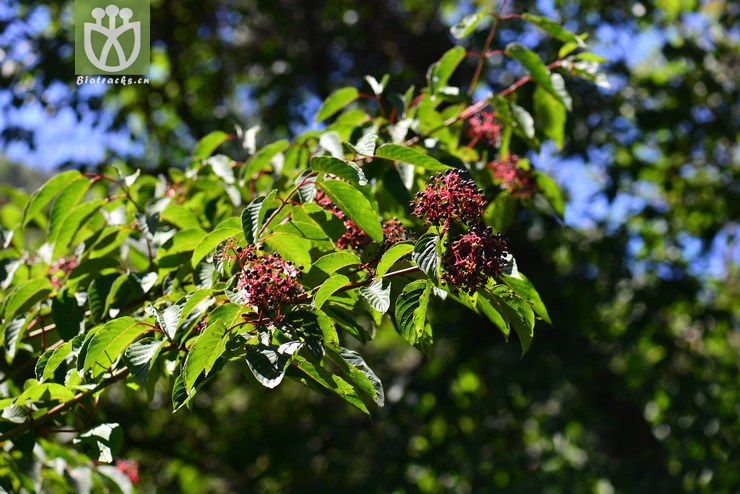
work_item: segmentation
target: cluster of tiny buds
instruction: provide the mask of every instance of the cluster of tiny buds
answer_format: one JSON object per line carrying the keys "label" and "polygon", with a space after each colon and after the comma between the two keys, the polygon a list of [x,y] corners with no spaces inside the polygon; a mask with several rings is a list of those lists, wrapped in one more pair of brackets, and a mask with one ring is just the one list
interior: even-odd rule
{"label": "cluster of tiny buds", "polygon": [[515,155],[508,155],[497,161],[491,162],[487,165],[491,170],[493,174],[495,182],[504,190],[508,191],[512,197],[523,199],[527,199],[531,198],[535,190],[535,182],[531,170],[518,167],[517,164],[520,158]]}
{"label": "cluster of tiny buds", "polygon": [[481,112],[467,119],[468,126],[467,135],[471,140],[470,147],[474,146],[477,142],[482,141],[491,146],[496,147],[500,146],[500,139],[502,127],[495,119],[495,114],[492,112]]}
{"label": "cluster of tiny buds", "polygon": [[303,293],[303,288],[298,281],[302,266],[296,266],[290,261],[286,261],[278,254],[266,254],[258,253],[254,247],[250,246],[244,249],[237,249],[242,269],[238,276],[237,291],[241,296],[244,304],[255,308],[260,311],[268,309],[277,309],[280,305],[293,299]]}
{"label": "cluster of tiny buds", "polygon": [[[343,211],[338,208],[324,192],[319,190],[315,197],[315,203],[319,205],[336,216],[343,221],[345,231],[341,237],[336,241],[336,246],[341,249],[347,249],[352,248],[356,250],[361,250],[371,243],[372,239],[353,221],[346,217]],[[401,222],[395,219],[384,221],[382,224],[384,240],[384,244],[388,245],[406,239],[406,232]]]}
{"label": "cluster of tiny buds", "polygon": [[54,275],[60,271],[66,276],[79,264],[76,256],[72,255],[67,257],[61,257],[51,264],[49,269],[49,273],[55,276],[51,276],[51,285],[56,288],[61,288],[61,284],[60,276]]}
{"label": "cluster of tiny buds", "polygon": [[139,465],[135,460],[131,460],[118,458],[115,465],[116,469],[126,475],[132,484],[136,484],[140,481],[139,472]]}
{"label": "cluster of tiny buds", "polygon": [[470,223],[479,221],[483,214],[486,204],[482,190],[477,188],[475,182],[471,179],[463,179],[459,169],[453,169],[443,173],[438,173],[434,175],[423,191],[418,191],[412,203],[414,215],[423,219],[426,223],[438,226],[448,226],[450,221],[461,223]]}
{"label": "cluster of tiny buds", "polygon": [[443,283],[448,282],[453,286],[471,294],[486,284],[490,277],[500,275],[506,262],[509,251],[508,241],[499,234],[494,235],[491,228],[477,224],[473,224],[467,233],[460,236],[450,244],[446,242],[446,252],[442,259],[443,272],[441,276]]}

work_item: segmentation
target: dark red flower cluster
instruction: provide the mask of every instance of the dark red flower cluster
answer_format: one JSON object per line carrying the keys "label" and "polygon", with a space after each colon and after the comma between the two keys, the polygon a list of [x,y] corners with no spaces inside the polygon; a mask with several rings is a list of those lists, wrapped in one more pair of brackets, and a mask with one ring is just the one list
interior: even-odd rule
{"label": "dark red flower cluster", "polygon": [[139,467],[137,462],[133,460],[128,460],[118,458],[120,459],[116,459],[116,468],[127,476],[132,484],[136,484],[140,481],[139,472]]}
{"label": "dark red flower cluster", "polygon": [[244,304],[255,307],[259,310],[278,308],[283,302],[291,300],[303,293],[303,289],[297,279],[300,275],[300,270],[290,261],[286,261],[278,254],[258,254],[254,248],[250,246],[240,251],[239,258],[242,265],[242,270],[239,275],[237,285],[237,291],[241,294]]}
{"label": "dark red flower cluster", "polygon": [[[323,191],[319,190],[316,194],[315,199],[316,203],[342,220],[345,227],[345,232],[336,242],[336,246],[341,249],[346,249],[353,248],[359,251],[371,243],[371,238],[339,209]],[[397,220],[394,219],[382,222],[384,240],[384,244],[390,244],[406,239],[406,233],[402,224]]]}
{"label": "dark red flower cluster", "polygon": [[487,166],[491,169],[496,183],[503,189],[508,191],[513,197],[523,199],[531,198],[535,189],[535,184],[533,175],[531,171],[517,166],[516,164],[519,160],[519,157],[515,155],[508,155],[503,159],[494,162],[490,162]]}
{"label": "dark red flower cluster", "polygon": [[463,179],[460,170],[453,169],[443,173],[436,173],[423,191],[417,192],[416,196],[412,203],[414,215],[423,219],[427,223],[438,226],[443,225],[447,226],[450,221],[465,223],[477,222],[483,214],[486,204],[481,190],[477,188],[475,182],[470,179]]}
{"label": "dark red flower cluster", "polygon": [[492,112],[481,112],[467,119],[468,127],[467,134],[471,141],[471,146],[474,146],[478,141],[483,141],[490,146],[500,147],[500,138],[502,127],[495,119],[495,114]]}
{"label": "dark red flower cluster", "polygon": [[477,224],[473,224],[467,233],[457,238],[447,250],[442,259],[442,265],[443,269],[442,278],[453,286],[464,290],[471,294],[484,285],[490,277],[500,275],[505,264],[509,248],[508,242],[499,234],[493,235],[491,227],[487,227]]}

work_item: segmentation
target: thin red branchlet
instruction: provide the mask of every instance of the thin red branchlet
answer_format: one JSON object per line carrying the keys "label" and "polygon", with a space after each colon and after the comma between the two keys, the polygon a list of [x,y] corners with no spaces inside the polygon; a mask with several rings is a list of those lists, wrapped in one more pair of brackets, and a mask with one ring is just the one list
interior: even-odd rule
{"label": "thin red branchlet", "polygon": [[139,466],[137,462],[133,460],[122,459],[118,458],[120,459],[116,459],[116,468],[127,476],[132,484],[136,484],[140,481],[139,472]]}
{"label": "thin red branchlet", "polygon": [[482,191],[477,188],[474,180],[462,178],[461,170],[454,169],[443,173],[438,173],[433,176],[425,189],[417,193],[412,203],[414,215],[422,219],[429,224],[447,227],[450,221],[462,223],[469,223],[479,221],[484,211],[486,204]]}
{"label": "thin red branchlet", "polygon": [[502,127],[495,119],[495,114],[492,112],[481,112],[467,119],[468,126],[467,135],[471,140],[470,147],[481,141],[492,147],[496,147],[500,146],[500,139]]}
{"label": "thin red branchlet", "polygon": [[298,281],[300,270],[290,261],[286,261],[278,254],[260,254],[254,247],[250,246],[239,251],[239,260],[243,268],[238,276],[237,289],[241,296],[244,304],[255,308],[259,311],[270,309],[278,309],[280,305],[291,300],[305,292]]}
{"label": "thin red branchlet", "polygon": [[485,285],[490,277],[500,275],[505,264],[509,248],[508,242],[499,234],[493,235],[491,227],[487,227],[477,224],[472,224],[468,232],[458,237],[448,248],[442,259],[443,274],[442,279],[454,287],[466,291],[471,294],[481,287]]}
{"label": "thin red branchlet", "polygon": [[508,155],[498,161],[488,163],[488,167],[492,172],[494,177],[494,181],[504,190],[508,191],[513,197],[523,199],[528,199],[532,197],[535,189],[535,184],[533,175],[531,171],[517,166],[516,164],[520,158],[515,155]]}
{"label": "thin red branchlet", "polygon": [[[352,248],[356,250],[361,250],[371,243],[372,239],[353,221],[348,218],[331,200],[322,190],[316,192],[315,203],[319,205],[336,216],[343,221],[345,231],[341,237],[337,239],[336,246],[341,249],[347,249]],[[393,219],[382,222],[384,240],[384,244],[388,245],[406,239],[406,233],[402,224],[397,219]]]}

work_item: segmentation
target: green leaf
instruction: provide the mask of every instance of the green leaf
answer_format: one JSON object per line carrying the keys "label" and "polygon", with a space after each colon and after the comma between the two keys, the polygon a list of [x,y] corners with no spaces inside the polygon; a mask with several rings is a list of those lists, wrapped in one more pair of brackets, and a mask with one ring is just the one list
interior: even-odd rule
{"label": "green leaf", "polygon": [[412,261],[426,274],[435,282],[438,278],[438,271],[440,263],[440,259],[437,250],[437,245],[439,238],[436,234],[430,233],[426,233],[417,240],[412,253]]}
{"label": "green leaf", "polygon": [[201,226],[194,212],[183,205],[170,203],[161,213],[161,220],[165,221],[175,226],[181,230],[196,229],[200,229]]}
{"label": "green leaf", "polygon": [[565,205],[563,197],[559,187],[555,181],[545,173],[535,170],[534,174],[536,183],[539,190],[548,201],[553,208],[555,212],[560,218],[564,218],[564,211]]}
{"label": "green leaf", "polygon": [[255,155],[251,157],[247,163],[243,167],[241,175],[242,178],[248,180],[252,179],[255,174],[267,169],[273,159],[277,155],[289,147],[289,142],[286,140],[279,140],[268,145],[259,150]]}
{"label": "green leaf", "polygon": [[436,64],[436,69],[434,72],[434,77],[436,77],[435,86],[441,89],[443,87],[447,85],[450,78],[460,63],[464,60],[466,52],[462,46],[457,46],[445,52],[445,53]]}
{"label": "green leaf", "polygon": [[328,274],[331,274],[340,269],[347,266],[354,265],[362,263],[361,259],[356,255],[350,252],[342,251],[340,252],[334,252],[321,257],[312,265],[311,270],[320,270]]}
{"label": "green leaf", "polygon": [[192,395],[188,395],[182,377],[182,372],[176,378],[173,385],[172,394],[172,400],[173,412],[175,412],[188,402],[194,396],[194,392]]}
{"label": "green leaf", "polygon": [[313,302],[313,306],[318,309],[323,305],[325,301],[329,298],[338,290],[349,283],[349,278],[339,273],[334,273],[325,281],[321,285],[314,296]]}
{"label": "green leaf", "polygon": [[304,344],[298,341],[291,341],[278,346],[274,345],[260,345],[250,347],[246,355],[246,361],[255,378],[265,387],[272,389],[279,385],[282,381],[285,375],[286,368],[290,363],[294,355]]}
{"label": "green leaf", "polygon": [[418,166],[430,171],[447,171],[450,167],[429,156],[409,147],[393,144],[386,144],[376,150],[376,156],[378,157],[410,164]]}
{"label": "green leaf", "polygon": [[566,43],[573,43],[582,48],[586,47],[586,45],[580,37],[573,33],[565,29],[558,23],[550,19],[528,13],[523,13],[521,16],[522,19],[542,29],[555,38]]}
{"label": "green leaf", "polygon": [[566,107],[540,86],[536,86],[534,93],[534,108],[538,122],[538,126],[542,131],[544,135],[554,141],[558,150],[562,149],[563,145],[566,119]]}
{"label": "green leaf", "polygon": [[44,278],[33,278],[23,282],[10,292],[5,302],[4,320],[9,321],[14,318],[17,313],[25,310],[46,297],[51,291],[51,287],[48,280]]}
{"label": "green leaf", "polygon": [[532,306],[535,313],[542,319],[549,324],[552,325],[550,317],[545,306],[533,284],[520,272],[515,276],[505,276],[502,278],[505,283]]}
{"label": "green leaf", "polygon": [[206,289],[201,289],[187,295],[184,299],[178,302],[178,305],[184,305],[180,315],[180,320],[178,323],[178,327],[188,324],[189,320],[202,314],[206,308],[213,304],[215,298],[211,297],[213,291]]}
{"label": "green leaf", "polygon": [[319,109],[315,118],[316,123],[320,122],[330,117],[353,101],[359,97],[359,93],[357,89],[352,87],[346,87],[335,91],[324,100]]}
{"label": "green leaf", "polygon": [[254,199],[243,211],[241,217],[242,226],[247,242],[253,244],[258,240],[257,236],[263,225],[267,211],[276,195],[277,191],[273,190],[266,196],[261,196]]}
{"label": "green leaf", "polygon": [[65,187],[54,201],[51,208],[47,235],[49,239],[53,239],[57,238],[65,220],[70,215],[71,211],[84,197],[91,185],[90,179],[84,177],[79,177]]}
{"label": "green leaf", "polygon": [[107,314],[105,313],[106,307],[106,301],[116,280],[121,276],[125,277],[128,275],[119,275],[114,273],[95,278],[90,285],[88,291],[88,300],[90,312],[90,317],[93,323],[98,324]]}
{"label": "green leaf", "polygon": [[29,387],[15,399],[14,406],[23,406],[42,401],[52,401],[65,402],[74,399],[75,395],[73,391],[58,383],[45,383],[33,385]]}
{"label": "green leaf", "polygon": [[100,330],[96,332],[90,341],[85,358],[83,371],[92,370],[95,377],[109,370],[116,360],[130,344],[146,331],[146,327],[138,323],[130,317],[123,317],[106,323]]}
{"label": "green leaf", "polygon": [[391,284],[389,279],[377,279],[372,281],[369,285],[360,288],[359,292],[368,302],[371,307],[381,313],[385,313],[390,307]]}
{"label": "green leaf", "polygon": [[529,348],[533,337],[533,332],[535,320],[534,313],[532,309],[528,303],[517,295],[508,287],[504,285],[495,285],[488,293],[490,294],[489,299],[493,305],[509,322],[519,337],[522,349],[523,356]]}
{"label": "green leaf", "polygon": [[6,353],[6,358],[11,363],[17,352],[19,343],[22,339],[28,324],[31,317],[22,317],[6,321],[3,330],[3,347]]}
{"label": "green leaf", "polygon": [[90,455],[96,460],[100,462],[109,463],[113,462],[114,456],[120,448],[123,442],[123,432],[119,425],[114,423],[106,423],[97,426],[81,434],[73,440],[73,444],[81,444],[86,446],[91,450]]}
{"label": "green leaf", "polygon": [[158,325],[164,332],[168,339],[173,340],[177,331],[182,312],[183,306],[179,304],[174,304],[161,311],[155,309],[155,317]]}
{"label": "green leaf", "polygon": [[397,327],[400,333],[409,344],[416,346],[420,341],[424,332],[427,307],[432,290],[433,284],[427,280],[417,280],[406,285],[396,301],[395,308],[395,317]]}
{"label": "green leaf", "polygon": [[325,369],[310,362],[299,355],[295,355],[293,359],[294,368],[299,371],[299,375],[306,384],[310,383],[321,389],[335,393],[344,400],[367,415],[371,414],[354,388],[342,378],[331,373]]}
{"label": "green leaf", "polygon": [[335,180],[329,180],[319,183],[320,187],[325,191],[327,195],[332,201],[348,218],[356,223],[358,227],[368,234],[371,238],[377,242],[383,242],[383,236],[382,228],[376,212],[369,200],[358,190],[348,183]]}
{"label": "green leaf", "polygon": [[70,170],[56,175],[34,192],[24,212],[23,221],[21,226],[25,226],[27,222],[42,210],[52,199],[55,196],[69,184],[80,177],[80,172],[76,170]]}
{"label": "green leaf", "polygon": [[495,325],[500,329],[507,341],[510,333],[510,325],[494,307],[484,294],[479,293],[476,299],[476,308],[478,312],[486,317]]}
{"label": "green leaf", "polygon": [[295,220],[278,225],[273,228],[273,232],[280,232],[289,234],[310,240],[320,241],[323,240],[328,240],[328,235],[314,221],[309,222],[297,221]]}
{"label": "green leaf", "polygon": [[386,274],[393,265],[399,260],[410,253],[414,250],[414,245],[408,241],[395,244],[384,253],[377,265],[375,276],[379,278]]}
{"label": "green leaf", "polygon": [[547,91],[562,103],[561,97],[555,89],[552,84],[550,76],[550,71],[537,55],[523,45],[517,42],[510,42],[505,49],[505,54],[520,62],[528,71],[533,80]]}
{"label": "green leaf", "polygon": [[481,20],[485,18],[488,13],[487,9],[484,8],[474,13],[467,15],[463,19],[450,29],[451,34],[457,39],[462,39],[470,35],[474,31]]}
{"label": "green leaf", "polygon": [[52,315],[52,319],[60,336],[65,340],[69,340],[79,334],[84,327],[85,307],[79,305],[77,299],[70,293],[65,290],[52,299],[52,304],[51,309]]}
{"label": "green leaf", "polygon": [[352,183],[362,186],[367,185],[367,179],[363,171],[355,163],[346,161],[329,156],[318,156],[311,158],[310,163],[311,168],[315,171],[333,175],[337,177],[345,179]]}
{"label": "green leaf", "polygon": [[241,315],[249,310],[242,306],[231,303],[225,303],[217,308],[207,316],[209,324],[214,324],[218,321],[222,322],[226,328],[231,328],[235,325],[237,321],[241,320]]}
{"label": "green leaf", "polygon": [[79,227],[83,224],[93,215],[98,212],[104,203],[103,199],[97,199],[84,202],[74,207],[64,219],[60,227],[57,231],[54,237],[49,237],[49,242],[54,245],[54,250],[53,257],[55,258],[61,255],[66,251]]}
{"label": "green leaf", "polygon": [[[356,390],[374,400],[377,406],[382,407],[384,402],[384,394],[381,382],[357,352],[343,348],[339,349],[341,350],[330,349],[326,352],[329,357],[337,366],[343,375],[344,379],[354,386]],[[361,367],[369,373],[367,374],[357,367]],[[374,377],[374,381],[370,381],[369,374]]]}
{"label": "green leaf", "polygon": [[194,250],[191,260],[192,267],[195,267],[206,255],[212,251],[222,242],[238,235],[243,232],[240,228],[230,227],[223,227],[215,230],[211,232],[202,239]]}
{"label": "green leaf", "polygon": [[72,345],[68,342],[66,342],[54,349],[46,352],[40,357],[36,365],[35,370],[37,381],[42,382],[48,380],[53,379],[55,372],[60,365],[65,360],[72,350]]}
{"label": "green leaf", "polygon": [[374,131],[370,131],[365,133],[358,141],[354,146],[355,149],[359,154],[367,156],[373,156],[375,149],[375,145],[378,135]]}
{"label": "green leaf", "polygon": [[199,161],[207,158],[222,144],[229,139],[229,135],[222,131],[214,131],[199,140],[196,144],[193,153],[193,161]]}
{"label": "green leaf", "polygon": [[[341,347],[339,357],[351,366],[345,369],[341,364],[341,360],[332,358],[341,368],[347,372],[354,383],[370,396],[378,407],[383,407],[385,402],[385,396],[383,386],[381,381],[360,355],[355,351]],[[332,357],[332,351],[328,354]]]}
{"label": "green leaf", "polygon": [[272,249],[277,252],[285,259],[290,260],[299,265],[309,266],[311,262],[310,250],[311,246],[311,241],[301,237],[292,234],[280,232],[273,232],[265,238],[265,243]]}
{"label": "green leaf", "polygon": [[124,353],[124,361],[134,378],[139,384],[143,385],[147,382],[152,364],[155,357],[165,340],[158,340],[148,338],[135,342],[128,347]]}
{"label": "green leaf", "polygon": [[201,335],[199,335],[191,347],[185,362],[183,369],[185,389],[189,392],[191,391],[198,377],[203,373],[207,376],[220,356],[225,352],[229,330],[221,319],[216,322],[208,325]]}
{"label": "green leaf", "polygon": [[207,158],[204,162],[204,165],[210,166],[214,174],[226,184],[235,184],[235,179],[234,171],[231,165],[232,163],[231,158],[221,154]]}

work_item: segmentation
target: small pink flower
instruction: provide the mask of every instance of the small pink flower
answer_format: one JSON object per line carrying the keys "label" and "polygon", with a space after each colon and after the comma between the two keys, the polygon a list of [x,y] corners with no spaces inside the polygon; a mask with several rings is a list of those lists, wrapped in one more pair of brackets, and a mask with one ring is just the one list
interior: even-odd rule
{"label": "small pink flower", "polygon": [[122,459],[118,458],[120,459],[116,459],[116,468],[127,476],[132,484],[136,484],[140,481],[139,472],[139,466],[137,462],[133,460]]}
{"label": "small pink flower", "polygon": [[475,145],[478,141],[483,141],[490,146],[498,147],[500,144],[500,136],[502,127],[499,123],[495,121],[495,114],[491,112],[481,112],[467,120],[468,126],[467,134],[471,141],[471,146]]}
{"label": "small pink flower", "polygon": [[531,198],[535,189],[535,184],[533,175],[531,171],[517,166],[516,164],[519,160],[519,157],[515,155],[510,155],[498,161],[488,163],[488,167],[492,172],[494,177],[494,181],[504,190],[508,191],[513,197],[523,199]]}

